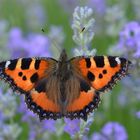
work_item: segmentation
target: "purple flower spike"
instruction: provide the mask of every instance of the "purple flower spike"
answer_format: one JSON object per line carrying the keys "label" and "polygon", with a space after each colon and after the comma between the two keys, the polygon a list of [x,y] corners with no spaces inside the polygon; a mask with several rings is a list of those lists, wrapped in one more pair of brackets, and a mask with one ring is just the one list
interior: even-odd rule
{"label": "purple flower spike", "polygon": [[108,140],[106,138],[99,133],[95,132],[92,136],[91,140]]}
{"label": "purple flower spike", "polygon": [[54,120],[44,120],[42,123],[44,124],[43,129],[45,130],[49,130],[49,132],[55,132],[56,130],[56,121]]}
{"label": "purple flower spike", "polygon": [[121,53],[125,54],[126,56],[131,54],[131,56],[135,58],[139,58],[140,56],[140,25],[139,23],[135,21],[132,21],[128,23],[124,26],[123,30],[120,33],[120,37],[119,41],[117,45],[118,49],[121,49]]}
{"label": "purple flower spike", "polygon": [[116,122],[110,122],[106,124],[102,129],[102,134],[111,139],[116,140],[127,140],[128,137],[125,129],[122,125]]}
{"label": "purple flower spike", "polygon": [[35,131],[31,131],[30,129],[29,136],[29,140],[35,140],[36,136],[36,132]]}
{"label": "purple flower spike", "polygon": [[120,124],[116,122],[110,122],[106,124],[105,124],[100,133],[95,132],[92,136],[92,138],[90,139],[95,140],[127,140],[128,138],[128,136],[124,127]]}
{"label": "purple flower spike", "polygon": [[8,47],[10,51],[10,55],[11,53],[13,58],[24,57],[33,57],[37,56],[35,57],[42,56],[50,56],[49,50],[49,46],[50,46],[48,37],[44,35],[38,34],[30,34],[27,36],[23,36],[22,32],[20,28],[13,28],[9,33],[9,40],[7,44],[7,48]]}
{"label": "purple flower spike", "polygon": [[106,0],[89,0],[89,6],[92,7],[93,7],[93,8],[97,14],[104,15],[105,14],[106,6]]}
{"label": "purple flower spike", "polygon": [[64,128],[64,131],[71,135],[72,138],[76,133],[80,131],[80,120],[78,119],[71,120],[67,118],[64,119],[64,120],[66,124]]}

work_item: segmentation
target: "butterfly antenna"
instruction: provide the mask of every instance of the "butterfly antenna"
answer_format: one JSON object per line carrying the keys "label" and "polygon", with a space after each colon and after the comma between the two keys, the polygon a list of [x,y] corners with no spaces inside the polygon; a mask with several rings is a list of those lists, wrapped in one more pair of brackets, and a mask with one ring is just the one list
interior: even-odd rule
{"label": "butterfly antenna", "polygon": [[[62,52],[62,48],[58,47],[58,45],[56,41],[54,40],[56,39],[52,39],[48,36],[51,41],[52,52],[58,53],[59,51],[59,53]],[[43,28],[41,28],[41,30],[44,34],[45,33],[45,29]]]}
{"label": "butterfly antenna", "polygon": [[62,52],[62,48],[61,47],[57,47],[59,46],[55,40],[52,41],[51,39],[52,46],[51,44],[52,50],[56,49],[54,50],[58,52],[60,52],[58,53]]}

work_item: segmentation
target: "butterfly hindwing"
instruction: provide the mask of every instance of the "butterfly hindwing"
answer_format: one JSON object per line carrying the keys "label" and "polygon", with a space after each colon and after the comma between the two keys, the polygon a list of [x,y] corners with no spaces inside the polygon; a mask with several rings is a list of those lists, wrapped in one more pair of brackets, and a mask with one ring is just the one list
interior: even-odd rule
{"label": "butterfly hindwing", "polygon": [[62,115],[60,112],[60,106],[53,101],[54,100],[47,95],[49,95],[47,91],[47,88],[48,80],[49,79],[45,78],[41,80],[40,80],[29,93],[30,94],[26,94],[25,99],[25,101],[29,109],[31,110],[39,116],[40,120],[47,119],[53,119],[55,120],[63,116]]}
{"label": "butterfly hindwing", "polygon": [[27,105],[27,107],[39,116],[40,120],[47,119],[53,119],[55,120],[62,117],[62,113],[61,115],[59,105],[57,105],[51,100],[47,97],[47,93],[45,92],[40,92],[40,93],[34,90],[32,90],[29,95],[25,96],[25,101]]}
{"label": "butterfly hindwing", "polygon": [[12,89],[20,92],[21,93],[25,93],[29,91],[34,87],[38,80],[39,80],[45,76],[47,77],[46,70],[50,71],[54,64],[52,64],[56,61],[50,58],[19,58],[21,59],[17,59],[1,62],[0,65],[0,78],[4,79],[5,81],[9,83]]}
{"label": "butterfly hindwing", "polygon": [[91,112],[98,107],[100,101],[100,97],[98,92],[93,89],[93,88],[89,86],[89,84],[82,80],[80,82],[80,93],[78,98],[74,100],[68,105],[66,109],[67,109],[67,112],[65,116],[71,119],[77,118],[81,118],[85,120],[87,120],[87,115]]}
{"label": "butterfly hindwing", "polygon": [[90,84],[90,85],[98,91],[104,92],[105,91],[112,88],[118,80],[119,80],[128,73],[128,68],[130,64],[130,61],[129,61],[124,58],[117,57],[113,56],[95,56],[93,57],[76,57],[70,60],[73,68],[78,74],[79,75],[85,78]]}

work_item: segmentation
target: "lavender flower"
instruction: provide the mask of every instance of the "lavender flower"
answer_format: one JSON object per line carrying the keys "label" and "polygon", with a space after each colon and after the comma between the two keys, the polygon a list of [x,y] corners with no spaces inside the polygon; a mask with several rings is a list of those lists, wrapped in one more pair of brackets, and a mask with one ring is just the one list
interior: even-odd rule
{"label": "lavender flower", "polygon": [[94,112],[92,113],[90,113],[86,122],[82,120],[81,121],[80,126],[79,137],[83,139],[86,135],[87,137],[88,132],[89,134],[90,127],[92,124],[94,120]]}
{"label": "lavender flower", "polygon": [[11,31],[9,33],[9,40],[7,44],[8,49],[9,48],[12,55],[12,57],[17,58],[17,57],[38,56],[50,56],[49,51],[49,41],[47,37],[48,36],[46,36],[39,34],[30,34],[26,37],[23,37],[23,36],[22,32],[20,28],[14,27],[16,28],[11,29]]}
{"label": "lavender flower", "polygon": [[89,0],[88,3],[88,5],[94,9],[95,13],[100,15],[104,15],[106,10],[106,0]]}
{"label": "lavender flower", "polygon": [[4,119],[9,119],[13,117],[15,115],[16,111],[16,107],[17,105],[15,96],[11,95],[10,92],[8,92],[4,94],[3,95],[3,91],[0,87],[0,107],[1,117],[2,115]]}
{"label": "lavender flower", "polygon": [[[17,105],[15,96],[12,96],[9,92],[11,91],[9,91],[5,93],[4,92],[0,87],[0,138],[4,140],[5,139],[9,139],[14,140],[18,137],[21,132],[21,130],[20,126],[13,122],[13,117],[15,117],[16,111],[16,107]],[[12,123],[7,124],[6,120],[10,120]]]}
{"label": "lavender flower", "polygon": [[102,133],[107,136],[114,139],[115,140],[115,139],[118,140],[118,139],[121,140],[127,140],[128,137],[125,129],[122,125],[116,122],[110,122],[106,124],[102,129]]}
{"label": "lavender flower", "polygon": [[21,128],[17,125],[19,124],[4,124],[0,123],[0,138],[3,140],[9,139],[12,140],[16,140],[21,132]]}
{"label": "lavender flower", "polygon": [[124,127],[120,124],[116,122],[107,122],[109,123],[105,124],[100,133],[94,133],[92,137],[92,140],[119,140],[117,139],[122,140],[127,140],[128,138],[127,132],[126,131]]}
{"label": "lavender flower", "polygon": [[94,49],[90,51],[88,51],[88,46],[92,39],[93,39],[94,33],[93,31],[94,19],[91,17],[93,12],[92,13],[92,9],[87,7],[76,7],[74,11],[73,17],[73,21],[72,28],[74,32],[73,39],[76,44],[81,47],[80,51],[79,49],[75,49],[74,51],[75,55],[84,55],[82,54],[90,55],[94,55],[96,51],[95,49]]}
{"label": "lavender flower", "polygon": [[139,112],[135,112],[137,113],[135,114],[138,119],[140,119],[140,111],[137,111]]}
{"label": "lavender flower", "polygon": [[78,133],[80,129],[80,120],[78,119],[71,120],[66,118],[64,120],[66,124],[64,128],[64,131],[71,135],[71,137],[74,137],[76,133]]}
{"label": "lavender flower", "polygon": [[140,57],[139,53],[140,49],[140,44],[139,40],[140,36],[140,25],[139,23],[135,21],[130,21],[132,22],[127,23],[124,27],[122,31],[120,32],[120,36],[119,41],[117,45],[117,48],[120,48],[121,50],[122,55],[123,53],[127,55],[132,55],[130,56],[136,58]]}
{"label": "lavender flower", "polygon": [[108,140],[108,139],[99,133],[95,132],[95,134],[94,132],[91,138],[91,140]]}

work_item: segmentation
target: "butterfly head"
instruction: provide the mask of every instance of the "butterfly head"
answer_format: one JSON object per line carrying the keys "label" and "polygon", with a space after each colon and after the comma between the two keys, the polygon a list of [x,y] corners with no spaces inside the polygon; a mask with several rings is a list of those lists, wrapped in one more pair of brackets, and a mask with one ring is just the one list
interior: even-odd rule
{"label": "butterfly head", "polygon": [[60,55],[59,60],[61,62],[66,62],[67,60],[67,54],[65,49],[63,49]]}

